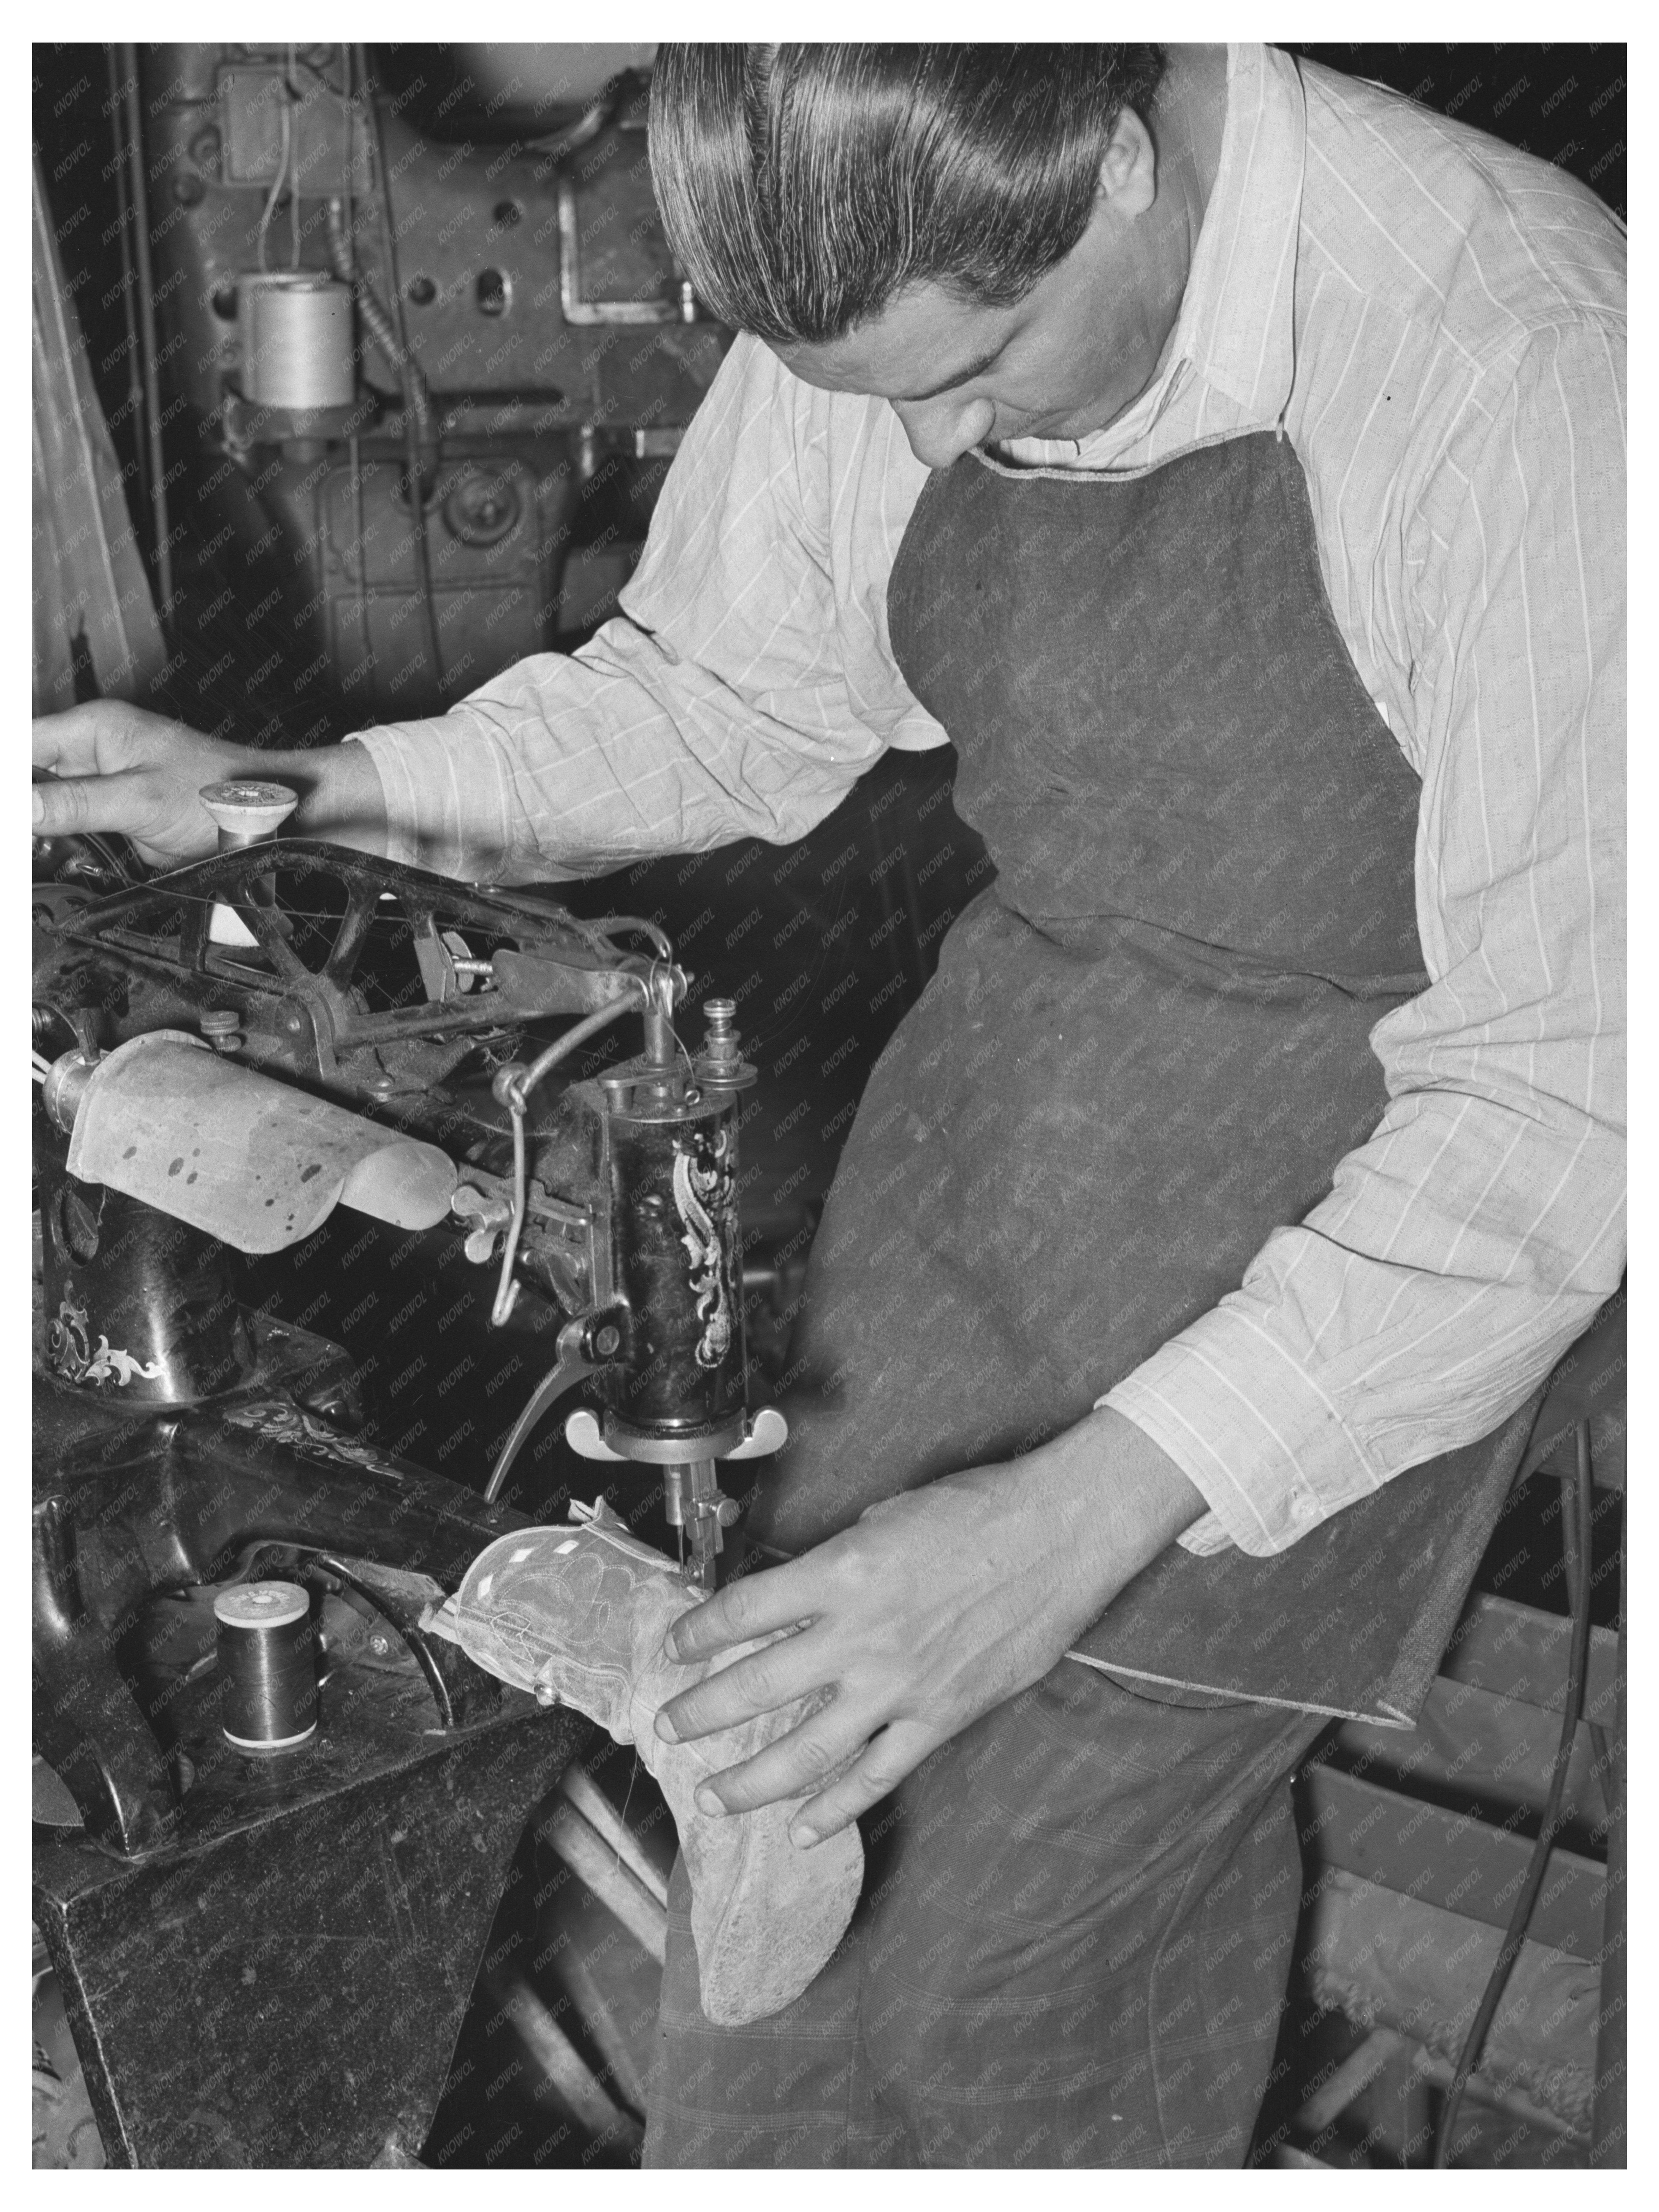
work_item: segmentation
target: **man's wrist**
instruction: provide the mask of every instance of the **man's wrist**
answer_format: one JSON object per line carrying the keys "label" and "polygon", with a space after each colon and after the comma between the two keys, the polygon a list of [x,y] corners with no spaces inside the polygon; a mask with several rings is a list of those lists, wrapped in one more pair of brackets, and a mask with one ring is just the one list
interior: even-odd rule
{"label": "man's wrist", "polygon": [[293,751],[249,751],[248,774],[289,785],[300,793],[300,805],[286,826],[288,834],[315,838],[381,856],[386,850],[387,818],[383,787],[368,748],[349,740],[341,744]]}
{"label": "man's wrist", "polygon": [[1176,1462],[1145,1431],[1115,1409],[1101,1407],[1035,1454],[1060,1515],[1071,1525],[1078,1540],[1112,1563],[1119,1587],[1155,1559],[1208,1510],[1206,1499]]}

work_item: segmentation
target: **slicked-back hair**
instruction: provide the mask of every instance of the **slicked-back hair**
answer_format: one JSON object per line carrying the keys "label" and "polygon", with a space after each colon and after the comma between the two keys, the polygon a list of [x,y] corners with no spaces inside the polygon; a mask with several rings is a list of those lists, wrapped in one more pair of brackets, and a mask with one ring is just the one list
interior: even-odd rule
{"label": "slicked-back hair", "polygon": [[1073,248],[1088,225],[1111,131],[1126,106],[1146,118],[1166,65],[1162,46],[1127,45],[665,44],[659,49],[651,94],[649,159],[670,247],[702,298],[717,318],[778,344],[827,343],[878,315],[908,285],[932,282],[973,304],[1012,306]]}

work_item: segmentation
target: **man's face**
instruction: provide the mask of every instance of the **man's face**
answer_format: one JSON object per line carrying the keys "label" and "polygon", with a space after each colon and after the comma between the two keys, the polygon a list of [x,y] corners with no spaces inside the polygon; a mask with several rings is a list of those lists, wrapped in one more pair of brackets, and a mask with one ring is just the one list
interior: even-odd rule
{"label": "man's face", "polygon": [[1127,110],[1114,132],[1090,224],[1073,250],[1012,307],[965,303],[934,283],[915,287],[898,295],[878,317],[831,343],[774,349],[790,371],[819,389],[882,397],[894,406],[916,457],[931,469],[945,468],[975,447],[1028,436],[1074,440],[1103,426],[1134,401],[1152,378],[1179,311],[1199,222],[1180,192],[1159,193],[1153,142],[1139,118]]}

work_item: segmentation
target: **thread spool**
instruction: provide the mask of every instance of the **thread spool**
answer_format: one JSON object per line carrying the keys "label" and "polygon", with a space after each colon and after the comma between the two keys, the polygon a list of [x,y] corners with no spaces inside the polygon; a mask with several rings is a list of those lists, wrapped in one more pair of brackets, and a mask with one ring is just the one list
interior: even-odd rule
{"label": "thread spool", "polygon": [[218,831],[218,849],[223,853],[273,839],[282,824],[299,805],[298,794],[288,786],[264,781],[234,779],[210,783],[199,788],[198,797]]}
{"label": "thread spool", "polygon": [[[318,281],[320,271],[309,270],[258,270],[243,271],[237,278],[237,334],[242,362],[250,364],[255,358],[254,301],[262,291],[311,286]],[[252,401],[257,396],[252,387],[255,371],[250,367],[244,367],[241,381],[244,397]]]}
{"label": "thread spool", "polygon": [[348,287],[316,271],[258,272],[239,280],[239,327],[242,347],[241,383],[244,398],[255,404],[295,410],[350,406],[356,390],[351,294]]}
{"label": "thread spool", "polygon": [[264,1757],[299,1748],[316,1736],[319,1688],[308,1595],[301,1586],[283,1580],[236,1585],[216,1596],[213,1608],[217,1624],[217,1664],[223,1691],[220,1727],[227,1742],[243,1753]]}

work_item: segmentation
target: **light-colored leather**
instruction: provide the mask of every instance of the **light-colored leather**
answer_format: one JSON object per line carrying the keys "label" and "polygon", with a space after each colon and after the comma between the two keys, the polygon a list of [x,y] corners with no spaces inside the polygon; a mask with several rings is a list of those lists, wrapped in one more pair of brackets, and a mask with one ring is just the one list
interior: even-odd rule
{"label": "light-colored leather", "polygon": [[[805,1852],[791,1844],[787,1829],[799,1800],[736,1814],[708,1815],[694,1802],[700,1783],[747,1759],[806,1717],[811,1704],[804,1701],[682,1746],[661,1742],[653,1727],[660,1706],[718,1669],[708,1662],[683,1667],[666,1657],[663,1639],[675,1619],[702,1600],[668,1562],[601,1507],[580,1525],[526,1528],[495,1540],[471,1563],[454,1595],[428,1617],[428,1626],[457,1643],[480,1667],[516,1687],[578,1709],[636,1751],[670,1803],[690,1878],[702,2008],[714,2024],[738,2025],[779,2011],[805,1990],[836,1948],[857,1900],[863,1878],[862,1842],[853,1826]],[[726,1665],[760,1645],[746,1644],[718,1662]]]}

